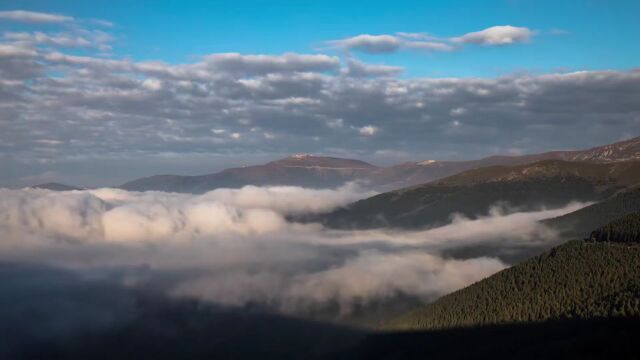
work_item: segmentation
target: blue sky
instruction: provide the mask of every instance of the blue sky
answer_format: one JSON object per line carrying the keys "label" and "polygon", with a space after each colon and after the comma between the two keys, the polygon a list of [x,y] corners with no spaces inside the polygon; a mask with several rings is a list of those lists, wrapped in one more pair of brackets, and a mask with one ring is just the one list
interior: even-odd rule
{"label": "blue sky", "polygon": [[85,19],[96,18],[111,21],[116,25],[112,32],[118,35],[116,54],[140,60],[159,59],[173,63],[188,62],[201,55],[220,52],[237,52],[251,54],[278,54],[286,52],[314,53],[325,41],[363,34],[392,34],[396,32],[423,32],[442,37],[451,37],[497,25],[523,26],[538,32],[531,43],[498,48],[474,47],[448,53],[423,53],[417,52],[360,56],[369,62],[404,66],[408,77],[431,76],[493,76],[519,72],[540,72],[606,69],[627,69],[637,66],[640,53],[640,21],[640,1],[592,1],[576,0],[554,1],[515,0],[507,1],[353,1],[198,1],[194,0],[176,1],[4,1],[0,4],[0,10],[18,9],[59,13]]}
{"label": "blue sky", "polygon": [[18,186],[53,180],[82,185],[114,185],[138,177],[162,173],[199,174],[234,166],[262,163],[299,152],[361,159],[380,165],[428,159],[461,160],[499,154],[526,154],[558,149],[583,149],[640,135],[640,1],[541,1],[525,0],[481,1],[121,1],[57,1],[3,0],[0,7],[0,186]]}

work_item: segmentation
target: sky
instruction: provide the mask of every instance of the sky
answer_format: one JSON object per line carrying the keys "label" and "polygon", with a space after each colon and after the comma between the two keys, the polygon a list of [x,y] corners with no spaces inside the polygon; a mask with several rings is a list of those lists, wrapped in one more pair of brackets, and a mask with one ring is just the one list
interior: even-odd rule
{"label": "sky", "polygon": [[526,1],[314,1],[2,1],[0,8],[0,186],[14,187],[54,181],[84,186],[113,186],[138,177],[162,173],[204,174],[228,167],[262,163],[298,152],[363,159],[378,165],[425,159],[470,159],[495,154],[520,154],[559,149],[587,148],[640,135],[639,1]]}

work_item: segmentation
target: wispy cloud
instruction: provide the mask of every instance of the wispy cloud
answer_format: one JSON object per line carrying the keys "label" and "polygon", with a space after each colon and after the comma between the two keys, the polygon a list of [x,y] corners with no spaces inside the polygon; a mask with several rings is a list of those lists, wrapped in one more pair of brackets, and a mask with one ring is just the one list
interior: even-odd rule
{"label": "wispy cloud", "polygon": [[62,23],[74,21],[73,17],[49,13],[28,11],[20,10],[13,10],[11,11],[0,11],[0,20],[8,20],[21,22],[34,23]]}
{"label": "wispy cloud", "polygon": [[451,51],[456,48],[449,44],[442,42],[419,40],[422,38],[415,35],[408,37],[406,35],[398,36],[383,34],[385,35],[378,35],[362,34],[353,37],[326,42],[333,47],[348,50],[358,51],[371,54],[377,54],[392,53],[404,49],[408,49],[428,51]]}
{"label": "wispy cloud", "polygon": [[461,36],[448,38],[435,37],[425,33],[413,33],[399,32],[394,35],[386,34],[377,35],[363,34],[348,38],[337,40],[328,41],[327,44],[333,47],[349,51],[358,51],[370,54],[386,54],[404,50],[420,50],[430,52],[447,52],[459,49],[462,44],[478,44],[489,46],[506,45],[530,41],[535,32],[525,27],[506,26],[494,26],[480,31],[468,33]]}

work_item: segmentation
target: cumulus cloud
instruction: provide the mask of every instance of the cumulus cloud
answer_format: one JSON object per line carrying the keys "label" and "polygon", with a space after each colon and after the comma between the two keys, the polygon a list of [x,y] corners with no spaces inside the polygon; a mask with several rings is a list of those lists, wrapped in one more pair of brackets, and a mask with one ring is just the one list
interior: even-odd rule
{"label": "cumulus cloud", "polygon": [[279,312],[305,314],[336,307],[341,315],[347,315],[356,307],[391,300],[400,295],[429,300],[478,280],[504,268],[508,263],[494,250],[468,257],[451,256],[451,251],[469,246],[493,244],[504,251],[548,244],[555,239],[555,234],[538,223],[539,219],[557,215],[576,209],[581,205],[529,213],[506,213],[495,209],[490,215],[474,220],[459,218],[445,227],[416,232],[388,231],[341,231],[326,229],[317,224],[303,224],[287,221],[287,215],[323,211],[368,195],[352,185],[337,190],[314,190],[291,187],[249,187],[234,190],[222,189],[199,195],[152,192],[141,193],[110,189],[58,192],[32,189],[0,191],[0,230],[4,234],[0,243],[0,261],[17,263],[21,262],[63,267],[82,273],[101,268],[122,269],[126,275],[129,269],[146,268],[144,275],[134,271],[127,279],[128,286],[155,286],[173,296],[197,298],[228,306],[259,305]]}
{"label": "cumulus cloud", "polygon": [[498,45],[507,45],[517,43],[528,42],[535,34],[535,32],[525,27],[516,27],[508,25],[503,26],[493,26],[480,31],[468,33],[459,37],[453,38],[452,41],[457,43],[478,44],[491,46]]}
{"label": "cumulus cloud", "polygon": [[13,10],[11,11],[0,11],[0,20],[9,20],[22,22],[35,23],[61,23],[73,21],[73,17],[55,14],[39,12],[28,11],[20,10]]}

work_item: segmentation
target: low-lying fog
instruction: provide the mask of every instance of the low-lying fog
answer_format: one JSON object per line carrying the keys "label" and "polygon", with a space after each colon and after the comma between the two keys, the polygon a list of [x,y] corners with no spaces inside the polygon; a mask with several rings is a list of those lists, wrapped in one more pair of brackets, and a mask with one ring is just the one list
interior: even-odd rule
{"label": "low-lying fog", "polygon": [[[423,231],[376,230],[362,231],[342,231],[326,229],[318,224],[290,223],[286,219],[291,215],[326,211],[372,194],[352,184],[337,189],[316,190],[293,187],[247,187],[235,190],[223,189],[199,195],[152,192],[141,193],[112,189],[60,192],[32,189],[0,190],[0,258],[4,279],[16,267],[32,266],[61,268],[84,281],[109,279],[110,283],[128,289],[154,289],[171,297],[194,298],[225,306],[256,306],[283,314],[300,316],[332,307],[336,318],[348,317],[354,308],[391,301],[401,295],[427,301],[470,284],[505,268],[510,264],[558,241],[555,234],[537,221],[576,210],[585,205],[576,203],[560,209],[515,213],[499,207],[489,209],[485,216],[472,220],[452,215],[452,224]],[[4,311],[14,311],[24,298],[25,281],[32,287],[55,288],[56,282],[69,283],[54,276],[39,275],[22,279],[15,276],[1,292],[6,295]],[[74,286],[63,285],[54,295],[56,303],[64,302],[64,291]],[[35,293],[44,295],[35,300],[47,305],[49,291]]]}

